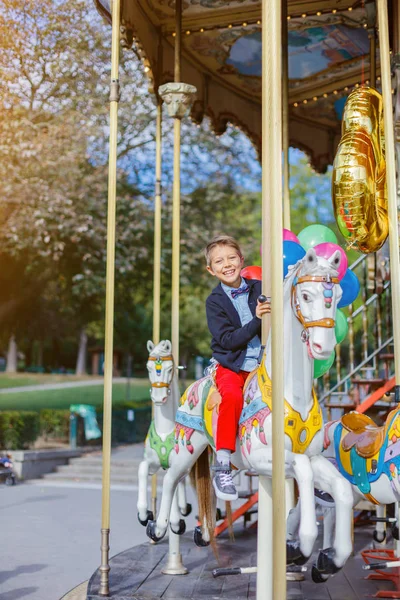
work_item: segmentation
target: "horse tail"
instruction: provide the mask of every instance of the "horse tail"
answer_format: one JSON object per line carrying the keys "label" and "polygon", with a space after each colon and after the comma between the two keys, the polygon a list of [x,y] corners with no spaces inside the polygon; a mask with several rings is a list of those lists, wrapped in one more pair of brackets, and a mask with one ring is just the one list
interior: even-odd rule
{"label": "horse tail", "polygon": [[225,502],[226,512],[226,517],[227,521],[230,540],[233,542],[235,541],[233,527],[232,508],[230,500]]}
{"label": "horse tail", "polygon": [[202,533],[204,541],[209,541],[215,554],[217,554],[214,532],[216,516],[215,515],[215,502],[214,494],[211,483],[208,446],[199,457],[194,465],[197,495],[198,499],[199,519],[202,529]]}

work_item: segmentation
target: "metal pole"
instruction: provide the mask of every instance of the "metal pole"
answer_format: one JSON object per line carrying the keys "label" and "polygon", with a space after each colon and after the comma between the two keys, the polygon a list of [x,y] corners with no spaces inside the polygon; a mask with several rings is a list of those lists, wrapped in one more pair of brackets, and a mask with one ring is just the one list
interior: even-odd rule
{"label": "metal pole", "polygon": [[[180,117],[175,116],[174,121],[174,160],[173,183],[172,228],[172,288],[171,311],[171,332],[172,350],[175,366],[179,366],[179,304],[180,282],[180,167],[181,137],[181,121]],[[169,546],[168,563],[162,570],[163,574],[182,575],[188,572],[182,561],[180,550],[180,541],[179,536],[170,530],[169,533]],[[175,58],[174,83],[180,83],[181,73],[181,43],[182,21],[182,0],[175,0],[175,21],[176,25],[175,30]]]}
{"label": "metal pole", "polygon": [[[160,340],[160,298],[161,262],[161,214],[162,192],[161,177],[162,167],[162,100],[158,96],[156,124],[156,160],[155,177],[156,175],[155,190],[154,221],[154,261],[153,284],[153,344],[158,344]],[[155,519],[157,512],[157,473],[153,473],[151,481],[152,513]],[[154,416],[154,406],[153,408],[153,418]]]}
{"label": "metal pole", "polygon": [[[393,329],[394,345],[394,367],[396,384],[395,389],[395,402],[400,403],[400,268],[397,199],[395,159],[394,132],[392,98],[390,57],[387,0],[377,0],[379,35],[379,43],[383,101],[384,107],[384,125],[386,156],[386,170],[388,201],[389,231],[390,270],[391,272]],[[396,544],[396,553],[399,557],[400,545]]]}
{"label": "metal pole", "polygon": [[289,185],[290,181],[289,150],[289,72],[288,49],[288,32],[287,9],[287,0],[284,0],[282,4],[282,135],[283,157],[283,223],[285,228],[290,230],[291,226],[290,209],[290,189]]}
{"label": "metal pole", "polygon": [[376,33],[374,27],[370,32],[369,36],[370,42],[370,84],[372,88],[376,89]]}
{"label": "metal pole", "polygon": [[[270,482],[262,475],[259,481],[259,503],[257,573],[257,600],[286,600],[286,547],[285,506],[284,415],[283,340],[281,332],[283,328],[283,275],[282,252],[282,93],[281,86],[275,84],[281,80],[281,0],[262,0],[262,187],[262,240],[263,290],[266,296],[272,295],[272,392],[273,414],[272,420],[273,442],[272,517],[269,489]],[[271,319],[264,316],[262,326],[262,339],[264,344],[270,328]],[[270,536],[273,527],[273,544]]]}
{"label": "metal pole", "polygon": [[172,289],[171,312],[171,333],[172,349],[175,365],[179,365],[179,304],[180,282],[180,148],[181,122],[179,118],[174,118],[174,158],[173,181],[173,195],[172,218]]}
{"label": "metal pole", "polygon": [[113,369],[113,337],[114,315],[114,285],[115,263],[115,241],[117,142],[119,87],[118,75],[119,65],[120,0],[112,0],[112,48],[110,98],[110,131],[109,154],[108,201],[106,286],[105,330],[104,390],[103,427],[103,457],[102,480],[102,511],[101,544],[100,586],[99,595],[109,596],[109,544],[110,522],[110,478],[111,444],[112,383]]}
{"label": "metal pole", "polygon": [[[175,365],[179,365],[179,303],[180,281],[180,153],[181,119],[175,116],[174,121],[174,159],[173,182],[172,232],[172,291],[171,324],[171,333],[172,349],[175,362]],[[180,82],[181,74],[181,41],[182,19],[182,0],[176,0],[175,5],[175,19],[176,23],[175,34],[174,83]]]}
{"label": "metal pole", "polygon": [[161,173],[162,155],[162,100],[158,97],[156,124],[156,144],[155,191],[154,214],[154,262],[153,285],[153,342],[156,346],[160,341],[160,290],[161,268],[161,217],[162,195]]}

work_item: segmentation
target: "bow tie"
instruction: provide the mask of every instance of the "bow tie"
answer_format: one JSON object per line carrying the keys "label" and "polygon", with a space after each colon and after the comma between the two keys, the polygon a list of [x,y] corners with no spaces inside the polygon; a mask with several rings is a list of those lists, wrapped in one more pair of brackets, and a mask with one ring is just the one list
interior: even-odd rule
{"label": "bow tie", "polygon": [[238,288],[238,289],[231,290],[231,294],[233,299],[234,299],[240,295],[249,292],[249,287],[247,284],[246,286]]}

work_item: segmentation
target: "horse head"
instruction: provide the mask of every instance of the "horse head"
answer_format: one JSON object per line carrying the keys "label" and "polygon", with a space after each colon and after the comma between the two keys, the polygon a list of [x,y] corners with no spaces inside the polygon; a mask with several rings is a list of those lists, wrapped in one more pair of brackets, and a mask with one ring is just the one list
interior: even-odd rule
{"label": "horse head", "polygon": [[335,251],[328,259],[318,256],[312,248],[307,251],[304,258],[290,269],[285,281],[285,289],[289,291],[292,309],[295,316],[302,326],[301,338],[303,342],[307,344],[308,353],[311,359],[321,360],[329,358],[336,344],[335,327],[335,318],[337,305],[341,298],[342,292],[338,277],[338,269],[340,265],[341,257],[339,250]]}
{"label": "horse head", "polygon": [[150,393],[151,399],[155,405],[160,405],[165,404],[171,393],[171,388],[170,388],[174,373],[174,365],[171,342],[168,340],[162,340],[159,344],[155,345],[150,339],[147,343],[147,348],[149,352],[149,357],[147,363],[147,368],[151,385]]}

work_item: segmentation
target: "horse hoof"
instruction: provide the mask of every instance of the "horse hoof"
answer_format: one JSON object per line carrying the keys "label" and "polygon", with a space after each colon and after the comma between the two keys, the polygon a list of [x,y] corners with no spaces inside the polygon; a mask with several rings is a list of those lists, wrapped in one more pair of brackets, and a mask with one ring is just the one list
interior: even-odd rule
{"label": "horse hoof", "polygon": [[293,562],[296,565],[301,566],[305,564],[306,564],[310,557],[308,557],[304,555],[300,552],[300,556],[299,557],[294,559]]}
{"label": "horse hoof", "polygon": [[204,547],[209,546],[210,542],[205,541],[203,538],[202,532],[200,527],[196,526],[194,530],[194,542],[196,546],[200,547]]}
{"label": "horse hoof", "polygon": [[320,551],[318,557],[316,566],[319,572],[326,575],[330,575],[334,574],[341,569],[335,565],[334,560],[335,552],[333,548],[327,548]]}
{"label": "horse hoof", "polygon": [[192,505],[189,503],[187,503],[185,509],[184,509],[180,511],[182,516],[186,517],[190,515],[192,511]]}
{"label": "horse hoof", "polygon": [[386,531],[380,531],[374,530],[373,534],[373,538],[375,542],[379,543],[383,543],[385,541],[386,537]]}
{"label": "horse hoof", "polygon": [[395,540],[399,540],[400,539],[399,532],[399,528],[397,524],[396,524],[391,527],[392,535]]}
{"label": "horse hoof", "polygon": [[312,567],[311,576],[314,583],[324,583],[328,578],[329,577],[325,576],[321,573],[320,572],[316,566],[317,565],[313,565]]}
{"label": "horse hoof", "polygon": [[161,536],[157,536],[155,532],[156,528],[156,521],[152,520],[148,522],[146,529],[146,534],[152,541],[156,543],[160,541],[165,535],[165,531]]}
{"label": "horse hoof", "polygon": [[170,523],[170,528],[172,532],[178,535],[182,535],[185,533],[186,529],[186,524],[184,520],[180,518],[179,523],[178,530],[174,530],[172,526],[172,523]]}
{"label": "horse hoof", "polygon": [[300,549],[300,545],[298,541],[290,541],[286,540],[286,564],[296,564],[301,565],[307,562],[308,558],[303,555]]}
{"label": "horse hoof", "polygon": [[143,521],[140,517],[138,512],[137,516],[139,521],[142,526],[147,526],[148,522],[154,520],[154,516],[152,511],[148,510],[147,511],[147,515],[145,519]]}

